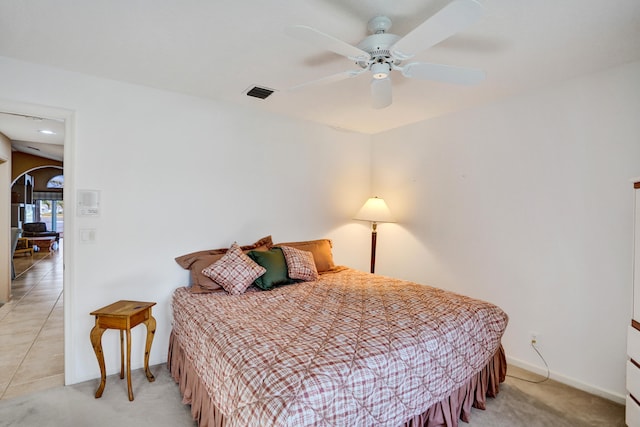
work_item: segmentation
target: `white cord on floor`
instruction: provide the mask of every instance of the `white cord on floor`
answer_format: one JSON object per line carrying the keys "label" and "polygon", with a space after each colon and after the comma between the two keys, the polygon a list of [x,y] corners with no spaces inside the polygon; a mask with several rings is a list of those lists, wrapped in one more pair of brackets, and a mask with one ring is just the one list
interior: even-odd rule
{"label": "white cord on floor", "polygon": [[543,362],[546,368],[547,372],[546,376],[544,379],[535,381],[507,374],[506,376],[516,379],[534,384],[539,384],[549,380],[550,376],[550,370],[548,365],[546,361],[536,346],[534,342],[530,342],[532,347],[538,355]]}

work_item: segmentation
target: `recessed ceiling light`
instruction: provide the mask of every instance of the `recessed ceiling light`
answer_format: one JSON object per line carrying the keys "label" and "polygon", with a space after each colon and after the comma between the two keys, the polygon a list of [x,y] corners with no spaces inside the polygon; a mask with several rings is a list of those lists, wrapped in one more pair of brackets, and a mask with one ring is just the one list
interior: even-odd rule
{"label": "recessed ceiling light", "polygon": [[56,133],[50,130],[46,129],[41,129],[43,130],[38,130],[38,132],[43,134],[50,135],[55,135]]}

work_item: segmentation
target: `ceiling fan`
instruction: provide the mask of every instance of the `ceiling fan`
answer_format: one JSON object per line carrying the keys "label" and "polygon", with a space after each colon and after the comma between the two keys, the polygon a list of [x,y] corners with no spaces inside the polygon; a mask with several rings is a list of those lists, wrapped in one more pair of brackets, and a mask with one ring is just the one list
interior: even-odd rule
{"label": "ceiling fan", "polygon": [[377,16],[368,21],[368,29],[372,34],[354,46],[311,27],[302,25],[296,25],[285,28],[285,32],[289,35],[351,59],[358,65],[361,69],[349,70],[295,86],[289,89],[294,90],[313,85],[330,83],[358,76],[369,71],[372,76],[371,86],[372,108],[385,108],[392,103],[391,71],[399,71],[404,77],[466,85],[477,84],[485,78],[485,72],[478,69],[423,62],[403,63],[418,53],[431,47],[464,29],[479,19],[483,14],[483,6],[476,0],[454,0],[403,37],[387,32],[391,27],[391,19],[385,16]]}

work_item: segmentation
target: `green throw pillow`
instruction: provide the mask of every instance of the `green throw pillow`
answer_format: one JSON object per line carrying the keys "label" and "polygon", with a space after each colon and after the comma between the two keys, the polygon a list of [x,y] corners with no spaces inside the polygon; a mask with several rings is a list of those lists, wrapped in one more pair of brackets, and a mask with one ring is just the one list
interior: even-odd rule
{"label": "green throw pillow", "polygon": [[282,250],[279,248],[273,248],[267,251],[250,251],[247,255],[258,264],[268,271],[254,281],[255,285],[264,290],[268,290],[280,285],[288,284],[293,282],[288,276],[288,271],[286,262]]}

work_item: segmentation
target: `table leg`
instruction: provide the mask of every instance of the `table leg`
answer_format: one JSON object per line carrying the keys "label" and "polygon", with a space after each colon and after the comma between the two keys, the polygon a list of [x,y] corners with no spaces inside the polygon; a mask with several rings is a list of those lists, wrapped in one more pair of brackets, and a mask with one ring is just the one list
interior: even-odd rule
{"label": "table leg", "polygon": [[103,351],[102,349],[101,340],[102,335],[106,329],[99,328],[97,323],[95,327],[91,330],[90,337],[93,348],[97,358],[101,373],[101,381],[98,389],[95,394],[95,398],[100,398],[104,390],[105,385],[106,381],[106,374]]}
{"label": "table leg", "polygon": [[130,401],[134,400],[131,381],[131,361],[130,363],[131,355],[131,330],[127,328],[126,332],[127,342],[127,357],[126,366],[127,374],[128,396]]}
{"label": "table leg", "polygon": [[121,343],[120,347],[121,353],[121,364],[120,379],[124,379],[124,366],[125,368],[124,361],[124,340],[123,336],[124,332],[121,328],[120,333],[120,339]]}
{"label": "table leg", "polygon": [[144,363],[145,373],[147,378],[150,383],[156,380],[149,368],[149,363],[150,351],[156,329],[156,321],[153,316],[149,315],[149,319],[147,319],[144,323],[147,329],[147,335],[145,348]]}

